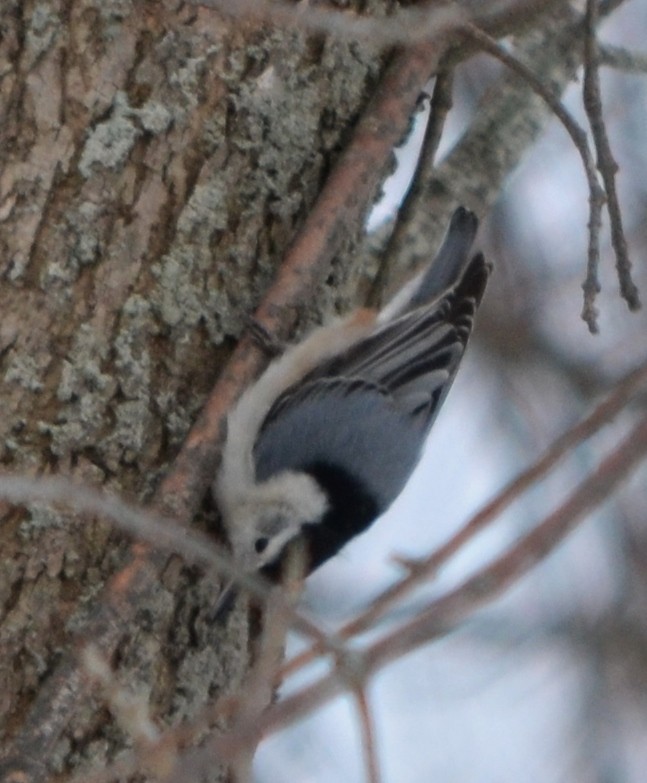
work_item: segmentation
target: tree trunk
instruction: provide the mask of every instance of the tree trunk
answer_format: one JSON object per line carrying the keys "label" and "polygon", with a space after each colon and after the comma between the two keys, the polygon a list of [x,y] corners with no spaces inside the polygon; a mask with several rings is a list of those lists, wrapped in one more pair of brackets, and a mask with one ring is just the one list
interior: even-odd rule
{"label": "tree trunk", "polygon": [[[3,374],[0,440],[4,469],[39,476],[57,473],[145,502],[168,468],[288,242],[303,219],[347,133],[370,94],[384,61],[377,48],[337,42],[231,19],[194,5],[50,0],[37,4],[6,0],[2,13],[1,141],[2,175],[0,196],[2,271],[0,342]],[[67,706],[66,729],[48,736],[27,730],[36,717],[38,695],[79,631],[83,633],[106,580],[127,562],[128,543],[107,520],[73,515],[34,503],[26,509],[4,505],[0,541],[1,644],[0,715],[4,745],[27,727],[21,753],[6,760],[5,770],[28,770],[32,781],[109,760],[126,739],[104,713],[101,698]],[[248,630],[240,616],[223,628],[208,622],[215,584],[172,556],[161,561],[159,578],[111,655],[120,681],[148,697],[152,712],[164,725],[180,720],[216,694],[234,690],[248,663]],[[212,521],[209,508],[201,524]]]}

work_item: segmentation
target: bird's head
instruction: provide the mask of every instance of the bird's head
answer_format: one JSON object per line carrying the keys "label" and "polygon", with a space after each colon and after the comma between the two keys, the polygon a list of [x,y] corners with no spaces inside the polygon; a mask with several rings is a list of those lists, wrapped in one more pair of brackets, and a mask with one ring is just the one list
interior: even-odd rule
{"label": "bird's head", "polygon": [[254,485],[232,505],[227,514],[226,523],[236,563],[244,573],[256,571],[277,560],[287,545],[299,535],[304,525],[317,523],[322,519],[329,506],[327,497],[314,478],[303,472],[285,471],[261,483]]}

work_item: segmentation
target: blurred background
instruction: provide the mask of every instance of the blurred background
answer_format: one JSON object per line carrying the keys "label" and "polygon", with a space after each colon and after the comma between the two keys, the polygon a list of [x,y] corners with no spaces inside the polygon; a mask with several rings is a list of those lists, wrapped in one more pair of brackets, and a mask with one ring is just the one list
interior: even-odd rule
{"label": "blurred background", "polygon": [[[647,464],[549,557],[498,600],[446,638],[429,645],[379,672],[369,691],[384,782],[426,781],[643,783],[647,772]],[[601,293],[598,299],[600,334],[592,336],[580,317],[587,248],[588,193],[580,159],[560,124],[553,120],[506,184],[497,204],[482,225],[477,243],[496,266],[466,358],[429,440],[427,452],[402,497],[369,531],[308,580],[303,608],[334,629],[399,575],[392,554],[419,556],[431,552],[522,469],[532,464],[554,439],[582,418],[626,372],[647,360],[647,312],[631,313],[619,296],[607,224],[602,236]],[[357,711],[351,699],[340,699],[294,728],[268,739],[259,750],[256,766],[258,783],[291,780],[318,783],[365,780]],[[602,69],[602,98],[612,147],[620,168],[618,186],[636,282],[647,302],[647,75]],[[437,595],[463,579],[551,512],[628,432],[641,411],[629,409],[582,446],[443,569],[424,595]],[[502,70],[499,64],[481,55],[460,68],[440,156],[450,150],[478,108],[479,98]],[[647,3],[628,3],[601,26],[601,40],[639,51],[647,39]],[[369,221],[373,229],[392,215],[411,175],[426,115],[421,114],[408,144],[397,153],[401,163]],[[564,102],[584,127],[580,83],[566,91]],[[418,593],[401,613],[413,613],[424,596]],[[281,686],[284,695],[306,680],[305,675]],[[289,640],[289,654],[301,649],[297,638]]]}

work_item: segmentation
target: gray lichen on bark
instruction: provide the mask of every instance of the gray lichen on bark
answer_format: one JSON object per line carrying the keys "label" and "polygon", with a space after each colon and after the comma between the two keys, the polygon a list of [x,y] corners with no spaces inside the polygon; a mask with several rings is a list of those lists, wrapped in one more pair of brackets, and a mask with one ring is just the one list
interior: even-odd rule
{"label": "gray lichen on bark", "polygon": [[[33,7],[8,2],[0,51],[3,177],[0,186],[0,263],[6,284],[0,289],[3,416],[0,422],[1,459],[7,469],[62,473],[139,498],[148,497],[188,431],[232,344],[268,282],[370,93],[384,61],[375,49],[230,21],[164,2],[155,18],[146,18],[142,4],[44,0]],[[4,610],[0,634],[3,692],[1,725],[19,727],[43,678],[91,614],[106,578],[118,567],[128,545],[107,522],[34,507],[6,511],[1,540],[0,587]],[[226,627],[208,623],[214,583],[172,556],[163,568],[160,583],[116,653],[118,681],[147,694],[153,713],[163,722],[191,715],[208,698],[235,687],[248,665],[248,630],[242,614],[235,613]],[[104,718],[99,695],[70,716],[68,736],[62,736],[49,763],[53,772],[112,758],[129,739]],[[328,308],[337,295],[323,281],[317,307]]]}

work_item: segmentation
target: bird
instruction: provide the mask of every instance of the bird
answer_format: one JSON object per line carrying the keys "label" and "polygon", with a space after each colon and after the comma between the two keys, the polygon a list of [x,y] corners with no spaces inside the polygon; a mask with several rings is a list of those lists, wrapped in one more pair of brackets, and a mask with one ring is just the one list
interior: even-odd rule
{"label": "bird", "polygon": [[[459,206],[452,215],[444,240],[432,262],[402,288],[381,310],[361,308],[316,329],[273,361],[255,383],[246,390],[229,413],[221,461],[212,489],[230,545],[235,567],[241,573],[259,572],[276,580],[290,546],[298,541],[303,558],[304,576],[311,573],[372,524],[396,500],[418,462],[431,427],[455,377],[492,269],[482,253],[470,254],[479,225],[475,213]],[[231,586],[220,595],[231,597]]]}

